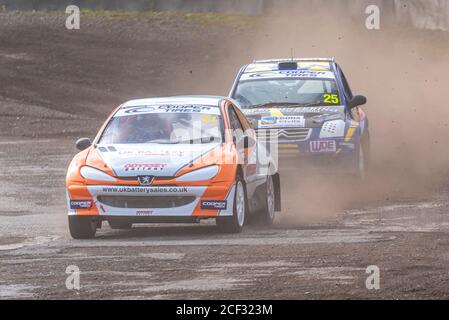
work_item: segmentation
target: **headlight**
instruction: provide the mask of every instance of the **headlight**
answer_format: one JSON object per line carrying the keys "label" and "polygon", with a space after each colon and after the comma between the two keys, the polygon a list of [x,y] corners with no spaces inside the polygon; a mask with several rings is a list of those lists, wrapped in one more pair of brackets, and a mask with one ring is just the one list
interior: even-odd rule
{"label": "headlight", "polygon": [[114,178],[102,171],[88,166],[84,166],[80,169],[80,173],[83,178],[91,180],[104,181],[112,182],[117,180]]}
{"label": "headlight", "polygon": [[344,137],[345,128],[346,124],[345,121],[341,120],[336,120],[334,121],[328,121],[324,123],[321,129],[320,134],[320,139],[333,138],[340,138]]}
{"label": "headlight", "polygon": [[192,172],[187,173],[177,179],[178,182],[187,182],[200,181],[209,180],[213,178],[218,174],[219,168],[217,165],[213,165],[215,166],[211,166],[204,168],[199,169]]}

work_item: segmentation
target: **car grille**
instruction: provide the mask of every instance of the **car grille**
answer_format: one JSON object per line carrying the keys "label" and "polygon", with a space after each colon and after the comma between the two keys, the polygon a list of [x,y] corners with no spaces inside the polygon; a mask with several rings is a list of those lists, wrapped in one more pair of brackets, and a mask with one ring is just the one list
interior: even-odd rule
{"label": "car grille", "polygon": [[[154,181],[161,181],[172,180],[176,178],[172,176],[155,176],[154,179]],[[118,179],[126,181],[138,181],[138,176],[120,176],[122,177],[117,177]]]}
{"label": "car grille", "polygon": [[98,201],[108,206],[119,208],[172,208],[184,206],[189,204],[196,200],[196,196],[153,196],[149,197],[143,196],[99,196]]}
{"label": "car grille", "polygon": [[301,128],[299,129],[260,129],[256,131],[257,136],[261,141],[268,140],[272,140],[276,139],[280,142],[293,141],[302,141],[306,140],[309,136],[311,129],[307,128]]}

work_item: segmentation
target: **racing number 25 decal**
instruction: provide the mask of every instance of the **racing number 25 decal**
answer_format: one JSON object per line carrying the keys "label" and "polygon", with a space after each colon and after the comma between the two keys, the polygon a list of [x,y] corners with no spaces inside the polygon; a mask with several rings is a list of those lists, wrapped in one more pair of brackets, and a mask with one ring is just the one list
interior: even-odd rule
{"label": "racing number 25 decal", "polygon": [[340,97],[336,94],[324,94],[323,97],[323,101],[324,103],[333,104],[338,104],[340,103],[339,98]]}

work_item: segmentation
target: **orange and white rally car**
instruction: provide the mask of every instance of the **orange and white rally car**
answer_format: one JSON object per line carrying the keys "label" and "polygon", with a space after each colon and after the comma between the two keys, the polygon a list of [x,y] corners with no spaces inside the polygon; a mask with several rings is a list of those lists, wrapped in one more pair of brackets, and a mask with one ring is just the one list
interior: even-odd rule
{"label": "orange and white rally car", "polygon": [[275,159],[271,157],[268,148],[257,140],[250,123],[239,109],[235,101],[228,98],[207,96],[180,97],[133,100],[125,103],[116,109],[105,123],[92,143],[88,138],[79,139],[75,145],[82,151],[75,156],[68,169],[66,183],[70,234],[75,238],[92,238],[103,221],[108,221],[113,229],[131,228],[133,223],[198,222],[203,219],[216,218],[217,226],[224,232],[241,232],[248,214],[258,213],[260,220],[268,224],[273,222],[275,211],[280,211],[280,180]]}

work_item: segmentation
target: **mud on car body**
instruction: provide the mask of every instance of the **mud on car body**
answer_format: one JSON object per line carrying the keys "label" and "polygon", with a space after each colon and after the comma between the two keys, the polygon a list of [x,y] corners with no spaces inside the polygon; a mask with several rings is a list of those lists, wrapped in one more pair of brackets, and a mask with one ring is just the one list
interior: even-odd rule
{"label": "mud on car body", "polygon": [[238,102],[246,116],[253,122],[259,137],[272,141],[278,145],[280,155],[286,154],[306,157],[316,163],[325,162],[357,176],[363,178],[369,161],[369,132],[367,116],[361,106],[367,103],[365,96],[354,96],[342,70],[333,58],[301,58],[299,59],[280,59],[255,61],[241,68],[230,91],[230,97]]}
{"label": "mud on car body", "polygon": [[[250,123],[231,99],[211,96],[191,96],[134,100],[125,103],[116,109],[105,123],[93,141],[83,138],[77,141],[77,148],[83,150],[74,157],[69,167],[66,180],[70,234],[75,238],[92,238],[103,221],[108,221],[112,228],[123,229],[130,228],[135,223],[167,222],[192,223],[205,219],[216,218],[219,229],[225,232],[240,232],[249,214],[257,214],[260,221],[269,224],[273,222],[275,211],[280,211],[280,183],[275,164],[265,147],[258,142]],[[262,162],[259,155],[265,155]]]}

